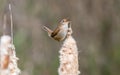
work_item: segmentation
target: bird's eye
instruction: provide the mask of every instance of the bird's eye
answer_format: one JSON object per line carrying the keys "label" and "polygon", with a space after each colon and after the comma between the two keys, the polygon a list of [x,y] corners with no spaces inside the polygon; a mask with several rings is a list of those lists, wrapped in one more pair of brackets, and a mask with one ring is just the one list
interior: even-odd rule
{"label": "bird's eye", "polygon": [[61,22],[61,23],[69,21],[67,19],[63,19]]}
{"label": "bird's eye", "polygon": [[63,23],[65,21],[63,20],[60,22]]}

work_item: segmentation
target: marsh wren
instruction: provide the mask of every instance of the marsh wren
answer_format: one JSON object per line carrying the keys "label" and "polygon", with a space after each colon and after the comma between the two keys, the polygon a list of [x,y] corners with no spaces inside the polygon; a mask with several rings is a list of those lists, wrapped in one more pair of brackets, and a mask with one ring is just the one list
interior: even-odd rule
{"label": "marsh wren", "polygon": [[68,31],[69,26],[70,28],[71,21],[70,21],[67,19],[63,19],[54,31],[45,26],[43,27],[46,32],[47,30],[48,36],[49,36],[58,41],[61,41],[65,39],[67,35]]}

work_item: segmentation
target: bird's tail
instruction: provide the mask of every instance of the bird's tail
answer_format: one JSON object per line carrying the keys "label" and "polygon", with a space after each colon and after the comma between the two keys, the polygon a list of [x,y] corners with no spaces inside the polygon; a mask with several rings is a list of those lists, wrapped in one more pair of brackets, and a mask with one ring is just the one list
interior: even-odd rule
{"label": "bird's tail", "polygon": [[45,26],[43,26],[43,29],[48,32],[49,37],[53,31],[47,27]]}

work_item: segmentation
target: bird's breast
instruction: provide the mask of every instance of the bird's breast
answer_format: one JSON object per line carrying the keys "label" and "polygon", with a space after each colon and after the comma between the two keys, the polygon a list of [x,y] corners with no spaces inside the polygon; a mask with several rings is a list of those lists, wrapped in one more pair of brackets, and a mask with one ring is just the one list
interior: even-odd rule
{"label": "bird's breast", "polygon": [[58,33],[54,38],[55,39],[59,41],[64,39],[66,37],[68,29],[68,27],[69,26],[65,25],[61,27],[59,32]]}

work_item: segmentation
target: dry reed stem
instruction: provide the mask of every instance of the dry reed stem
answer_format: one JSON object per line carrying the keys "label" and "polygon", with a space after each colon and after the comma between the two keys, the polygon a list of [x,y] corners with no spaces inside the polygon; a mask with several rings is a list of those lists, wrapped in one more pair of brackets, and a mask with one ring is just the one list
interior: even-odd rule
{"label": "dry reed stem", "polygon": [[59,59],[60,57],[60,66],[58,70],[59,75],[79,75],[80,74],[78,62],[78,49],[76,43],[76,42],[72,36],[71,37],[72,31],[72,30],[73,29],[69,28],[68,36],[67,37],[63,43],[63,44],[59,52],[60,54]]}
{"label": "dry reed stem", "polygon": [[10,36],[6,35],[3,35],[0,40],[0,75],[19,75],[20,74],[20,70],[17,66],[17,62],[18,58],[16,56],[15,48],[13,44],[12,45],[12,40]]}

